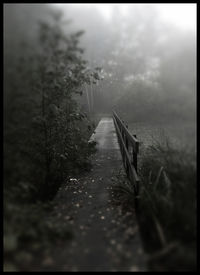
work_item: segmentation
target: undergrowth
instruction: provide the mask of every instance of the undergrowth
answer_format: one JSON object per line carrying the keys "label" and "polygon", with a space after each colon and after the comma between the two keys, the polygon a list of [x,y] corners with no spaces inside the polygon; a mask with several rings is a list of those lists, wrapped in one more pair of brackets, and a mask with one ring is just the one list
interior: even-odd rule
{"label": "undergrowth", "polygon": [[144,149],[140,160],[139,174],[141,182],[139,195],[136,200],[132,186],[126,180],[123,175],[119,175],[116,181],[113,185],[116,201],[118,204],[122,204],[127,211],[136,207],[138,220],[145,250],[149,256],[149,269],[155,271],[196,271],[196,161],[195,152],[188,148],[176,148],[168,138],[162,140],[154,140],[154,144]]}
{"label": "undergrowth", "polygon": [[31,271],[31,266],[35,265],[35,260],[39,255],[48,256],[48,252],[51,246],[55,244],[57,240],[61,240],[65,241],[73,238],[73,234],[69,229],[69,227],[65,227],[57,222],[53,223],[48,217],[53,208],[53,202],[42,203],[40,202],[29,204],[19,204],[13,201],[5,194],[4,211],[4,215],[7,219],[4,219],[4,240],[3,238],[4,246],[4,272],[23,271]]}

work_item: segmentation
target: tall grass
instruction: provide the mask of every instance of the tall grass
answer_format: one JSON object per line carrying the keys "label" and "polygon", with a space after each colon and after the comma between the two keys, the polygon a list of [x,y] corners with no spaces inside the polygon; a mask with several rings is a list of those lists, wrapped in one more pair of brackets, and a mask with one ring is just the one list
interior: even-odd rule
{"label": "tall grass", "polygon": [[[196,160],[195,153],[190,147],[177,147],[166,137],[161,140],[154,140],[153,144],[144,149],[140,161],[139,174],[141,179],[139,196],[137,199],[137,214],[141,230],[141,234],[146,252],[149,254],[149,263],[150,269],[157,271],[196,271]],[[134,195],[129,186],[121,181],[115,189],[118,193],[121,200],[126,207],[133,207]]]}

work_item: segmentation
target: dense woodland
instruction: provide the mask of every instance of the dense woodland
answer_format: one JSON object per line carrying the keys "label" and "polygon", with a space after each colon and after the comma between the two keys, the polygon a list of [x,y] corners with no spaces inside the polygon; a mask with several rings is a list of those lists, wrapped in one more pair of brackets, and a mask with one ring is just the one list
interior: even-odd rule
{"label": "dense woodland", "polygon": [[[7,37],[7,31],[5,31],[5,64],[4,81],[5,85],[4,108],[4,133],[5,137],[4,150],[5,154],[4,161],[5,172],[4,177],[5,184],[4,189],[4,205],[6,218],[5,223],[5,250],[15,251],[18,239],[19,246],[27,239],[37,239],[40,233],[40,228],[31,229],[31,224],[40,222],[42,210],[40,202],[46,202],[53,198],[63,182],[73,174],[74,177],[79,171],[89,169],[90,165],[88,158],[94,150],[93,144],[87,144],[94,126],[87,115],[76,102],[75,95],[81,96],[83,84],[95,83],[99,78],[98,70],[93,71],[85,67],[87,63],[82,56],[82,49],[78,44],[82,31],[75,32],[65,35],[61,28],[61,18],[59,13],[52,13],[46,7],[41,11],[39,6],[30,11],[29,7],[25,5],[25,10],[18,5],[14,5],[10,8],[5,6],[5,20],[16,19],[19,26],[19,32],[13,33],[13,37]],[[25,31],[32,30],[31,26],[34,22],[39,10],[51,19],[39,22],[37,27],[29,38],[24,35],[23,27],[20,23],[21,14],[27,10],[27,19],[30,24]],[[33,17],[29,22],[28,18],[30,13]],[[36,211],[36,221],[34,221],[34,211]],[[11,25],[5,23],[5,28]],[[26,223],[21,227],[20,222]],[[31,216],[30,221],[27,219]]]}
{"label": "dense woodland", "polygon": [[[15,182],[20,179],[22,187],[24,186],[32,194],[32,198],[47,199],[54,195],[63,178],[67,176],[74,167],[81,168],[87,161],[90,149],[87,141],[92,128],[85,112],[81,110],[73,96],[77,94],[82,95],[82,86],[87,83],[95,82],[99,78],[98,71],[92,71],[86,68],[87,63],[81,55],[82,50],[77,43],[82,32],[78,32],[65,36],[61,30],[60,15],[55,13],[51,23],[44,22],[40,22],[38,30],[38,41],[33,51],[28,44],[19,50],[18,54],[14,53],[13,59],[9,62],[9,54],[5,53],[5,63],[9,65],[5,73],[5,89],[9,91],[5,96],[5,118],[6,152],[11,152],[11,154],[6,154],[6,162],[10,164],[5,166],[9,168],[6,172],[10,188],[16,188]],[[13,151],[18,150],[13,155]],[[14,178],[9,178],[11,174]]]}
{"label": "dense woodland", "polygon": [[[65,14],[51,4],[5,4],[4,9],[4,218],[4,233],[5,269],[19,271],[21,260],[43,249],[57,236],[70,238],[70,232],[61,230],[57,225],[41,222],[51,207],[52,200],[64,181],[91,169],[90,157],[95,151],[95,143],[88,143],[89,138],[93,132],[101,115],[110,113],[113,108],[129,123],[140,122],[161,123],[166,126],[171,123],[180,124],[191,124],[194,130],[196,118],[196,31],[184,31],[168,24],[160,24],[159,14],[153,8],[130,7],[125,16],[118,6],[113,7],[110,19],[105,19],[97,8],[88,6],[84,7],[68,5]],[[195,183],[194,151],[187,159],[193,165],[187,170],[188,182]],[[150,159],[146,159],[141,169],[148,179],[151,163]],[[170,165],[168,170],[180,180],[178,174]],[[179,153],[174,155],[172,151],[173,159],[185,157]],[[195,198],[194,183],[189,198]],[[190,230],[194,230],[196,220],[192,220]],[[194,137],[188,143],[195,145]],[[154,164],[159,171],[160,162]],[[191,205],[191,209],[195,211],[195,205]],[[155,150],[149,157],[154,157]],[[16,257],[16,251],[21,252]]]}

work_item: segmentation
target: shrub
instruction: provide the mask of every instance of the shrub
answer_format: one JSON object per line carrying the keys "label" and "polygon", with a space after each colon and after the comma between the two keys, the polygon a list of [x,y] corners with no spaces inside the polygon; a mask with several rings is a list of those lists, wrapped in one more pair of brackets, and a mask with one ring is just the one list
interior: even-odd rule
{"label": "shrub", "polygon": [[139,196],[136,201],[133,189],[123,177],[119,177],[113,187],[115,194],[116,202],[123,205],[127,210],[134,209],[135,202],[137,202],[136,207],[138,220],[140,225],[141,234],[146,252],[149,254],[149,265],[151,270],[158,271],[196,271],[196,161],[194,151],[190,148],[178,148],[173,145],[169,138],[166,137],[162,140],[154,140],[153,144],[144,149],[140,160],[139,175],[141,180]]}

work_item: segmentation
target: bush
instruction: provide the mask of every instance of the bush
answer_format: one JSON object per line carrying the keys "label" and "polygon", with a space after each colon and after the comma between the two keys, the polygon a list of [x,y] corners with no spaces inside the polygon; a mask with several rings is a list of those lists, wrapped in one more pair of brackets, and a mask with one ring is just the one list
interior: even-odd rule
{"label": "bush", "polygon": [[[83,50],[78,45],[81,32],[65,35],[62,29],[61,17],[56,13],[50,23],[42,22],[39,25],[38,41],[33,48],[27,45],[28,51],[18,52],[15,57],[8,54],[5,64],[5,106],[4,110],[5,118],[4,128],[5,132],[4,141],[4,239],[5,262],[7,271],[16,267],[20,269],[20,262],[24,261],[18,256],[25,253],[32,260],[32,252],[42,251],[52,244],[57,237],[69,237],[71,233],[60,224],[54,224],[46,219],[51,209],[51,202],[61,185],[71,174],[75,175],[90,168],[90,156],[95,150],[95,143],[88,143],[89,136],[94,127],[84,111],[81,111],[80,107],[74,97],[82,94],[82,88],[85,83],[89,84],[98,78],[98,74],[87,69],[86,62],[82,57]],[[25,259],[23,265],[29,264]]]}
{"label": "bush", "polygon": [[190,148],[178,148],[173,145],[169,138],[166,137],[162,140],[156,141],[150,146],[143,150],[141,157],[139,168],[140,184],[140,191],[137,200],[135,200],[134,190],[127,182],[123,176],[118,178],[113,186],[113,190],[115,194],[115,203],[122,204],[125,209],[135,211],[134,205],[136,205],[137,216],[140,226],[141,234],[146,252],[149,254],[149,266],[152,271],[196,271],[196,161],[194,151]]}
{"label": "bush", "polygon": [[53,208],[53,203],[43,203],[25,204],[13,203],[11,199],[6,195],[4,200],[4,216],[6,217],[4,220],[4,271],[20,271],[25,270],[29,271],[34,265],[37,255],[48,255],[49,249],[55,245],[58,240],[64,241],[69,240],[73,237],[73,233],[65,226],[57,221],[56,223],[49,219],[50,212]]}
{"label": "bush", "polygon": [[[141,186],[139,203],[140,213],[142,216],[142,223],[147,224],[145,220],[154,217],[154,219],[157,223],[157,229],[161,247],[164,247],[172,243],[176,243],[178,248],[182,251],[178,260],[179,267],[177,263],[169,268],[179,270],[189,269],[194,270],[195,268],[196,226],[196,175],[195,156],[194,152],[187,148],[178,149],[174,147],[168,138],[161,142],[157,142],[147,148],[144,154],[140,171],[142,184]],[[150,252],[156,249],[151,245],[147,245]],[[148,243],[148,239],[144,237],[147,243]]]}

